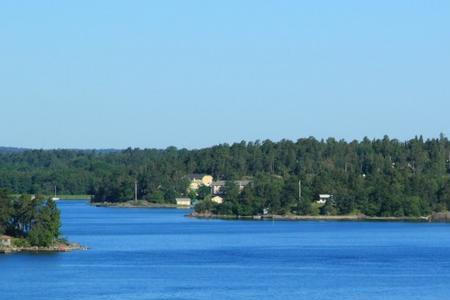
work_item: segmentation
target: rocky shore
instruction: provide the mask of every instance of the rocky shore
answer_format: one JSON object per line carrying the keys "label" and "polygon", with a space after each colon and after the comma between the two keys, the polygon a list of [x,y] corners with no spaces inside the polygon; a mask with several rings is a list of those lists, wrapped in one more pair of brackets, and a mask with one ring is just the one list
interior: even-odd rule
{"label": "rocky shore", "polygon": [[[403,221],[420,222],[424,222],[437,221],[432,219],[432,216],[426,217],[372,217],[361,214],[359,215],[347,215],[325,216],[320,215],[314,216],[283,215],[269,215],[242,216],[228,215],[217,215],[209,213],[201,213],[193,212],[186,216],[188,217],[206,219],[231,219],[254,220],[265,220],[306,221],[310,220],[321,221]],[[449,222],[450,220],[450,214],[449,216]]]}
{"label": "rocky shore", "polygon": [[88,250],[88,247],[81,245],[77,243],[58,243],[54,245],[47,247],[28,246],[22,247],[13,246],[5,247],[0,247],[0,254],[17,253],[23,252],[32,253],[42,253],[65,252],[70,252],[76,250]]}
{"label": "rocky shore", "polygon": [[439,212],[437,213],[433,213],[430,217],[430,221],[435,222],[450,222],[450,212]]}

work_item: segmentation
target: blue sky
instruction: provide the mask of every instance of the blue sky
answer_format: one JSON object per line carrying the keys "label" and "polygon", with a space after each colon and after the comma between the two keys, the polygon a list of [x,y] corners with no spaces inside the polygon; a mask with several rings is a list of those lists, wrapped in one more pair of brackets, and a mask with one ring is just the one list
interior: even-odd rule
{"label": "blue sky", "polygon": [[450,1],[400,1],[170,1],[25,1],[0,1],[0,145],[39,148],[73,148],[178,147],[197,148],[225,142],[306,137],[355,139],[381,137],[385,134],[404,140],[420,133],[426,137],[437,137],[441,132],[448,135],[450,126]]}

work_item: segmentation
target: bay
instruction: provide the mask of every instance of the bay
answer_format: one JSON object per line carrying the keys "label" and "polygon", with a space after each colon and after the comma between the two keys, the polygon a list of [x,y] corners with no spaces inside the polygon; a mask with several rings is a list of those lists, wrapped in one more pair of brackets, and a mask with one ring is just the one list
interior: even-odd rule
{"label": "bay", "polygon": [[62,232],[67,239],[89,246],[90,250],[67,253],[0,255],[0,299],[80,299],[84,300],[129,299],[312,299],[446,299],[450,290],[450,225],[436,223],[381,222],[249,221],[199,220],[184,217],[190,211],[175,209],[128,209],[91,207],[86,201],[59,201],[58,205],[62,212]]}

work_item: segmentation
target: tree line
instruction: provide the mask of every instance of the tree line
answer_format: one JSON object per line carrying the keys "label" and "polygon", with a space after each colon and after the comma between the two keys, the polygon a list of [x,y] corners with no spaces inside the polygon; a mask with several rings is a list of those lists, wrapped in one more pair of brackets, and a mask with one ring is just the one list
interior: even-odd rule
{"label": "tree line", "polygon": [[[52,194],[54,184],[62,194],[94,194],[93,201],[123,201],[133,199],[135,180],[138,184],[138,198],[156,202],[173,202],[176,197],[185,195],[188,184],[185,175],[191,173],[204,173],[213,175],[215,179],[235,180],[245,177],[253,179],[253,183],[237,194],[233,192],[233,187],[228,187],[224,203],[210,208],[218,212],[244,215],[259,213],[267,209],[270,213],[327,214],[361,213],[376,216],[405,216],[426,215],[433,211],[447,210],[450,206],[450,141],[442,134],[439,138],[427,139],[416,137],[407,141],[401,141],[387,137],[371,140],[366,138],[349,142],[335,139],[319,140],[312,137],[295,141],[283,140],[274,143],[270,140],[219,145],[202,149],[190,150],[171,147],[163,150],[155,149],[130,149],[114,152],[67,150],[32,150],[0,154],[0,186],[6,188],[15,193]],[[314,201],[323,192],[335,196],[325,206],[317,207]],[[298,180],[302,181],[302,200],[298,201]],[[213,205],[204,202],[205,207]]]}

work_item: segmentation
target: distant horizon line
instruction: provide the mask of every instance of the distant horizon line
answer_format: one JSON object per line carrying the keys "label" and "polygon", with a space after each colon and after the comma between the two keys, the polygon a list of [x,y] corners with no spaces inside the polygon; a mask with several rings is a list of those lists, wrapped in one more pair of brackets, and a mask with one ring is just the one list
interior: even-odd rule
{"label": "distant horizon line", "polygon": [[333,139],[337,142],[342,142],[351,143],[355,141],[359,143],[366,139],[373,141],[382,140],[386,138],[390,140],[396,140],[401,143],[405,143],[417,139],[422,139],[423,141],[438,140],[442,138],[448,138],[444,133],[440,133],[437,137],[425,137],[421,134],[410,138],[404,139],[393,138],[386,134],[381,137],[376,137],[370,138],[366,136],[360,139],[356,138],[351,139],[343,138],[338,139],[334,137],[320,138],[320,139],[313,136],[303,137],[295,139],[284,138],[276,140],[269,139],[271,138],[251,140],[242,140],[238,142],[224,142],[202,147],[178,147],[174,145],[163,147],[136,147],[130,146],[121,148],[107,147],[104,148],[100,147],[97,148],[93,147],[80,148],[76,147],[51,147],[47,148],[41,147],[27,147],[5,146],[0,146],[0,151],[5,152],[19,152],[36,150],[53,151],[61,150],[78,151],[89,151],[112,152],[120,152],[128,149],[139,150],[165,150],[170,148],[174,148],[178,150],[199,150],[217,146],[239,144],[243,142],[247,143],[259,143],[261,144],[268,141],[275,143],[286,141],[295,142],[302,140],[314,139],[319,142],[326,142],[330,139]]}

